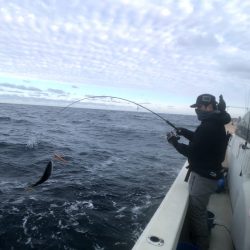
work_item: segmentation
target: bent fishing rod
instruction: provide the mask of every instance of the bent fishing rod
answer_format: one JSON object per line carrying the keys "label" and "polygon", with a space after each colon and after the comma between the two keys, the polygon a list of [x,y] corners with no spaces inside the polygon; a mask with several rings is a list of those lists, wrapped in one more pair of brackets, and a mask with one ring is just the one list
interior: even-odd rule
{"label": "bent fishing rod", "polygon": [[114,99],[125,101],[136,105],[152,113],[161,119],[176,130],[177,130],[177,127],[172,123],[157,113],[144,106],[143,105],[136,102],[132,101],[131,100],[119,97],[111,96],[89,96],[84,98],[83,98],[73,102],[68,105],[61,110],[62,113],[65,109],[66,109],[74,104],[75,104],[81,101],[91,99],[99,99],[103,98],[103,99],[107,98],[111,98],[111,102],[113,98]]}

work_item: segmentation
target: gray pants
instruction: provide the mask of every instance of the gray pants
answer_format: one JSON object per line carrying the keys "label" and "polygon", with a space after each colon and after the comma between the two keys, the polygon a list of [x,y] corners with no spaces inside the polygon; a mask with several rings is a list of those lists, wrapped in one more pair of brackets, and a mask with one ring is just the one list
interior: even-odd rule
{"label": "gray pants", "polygon": [[217,187],[217,180],[209,179],[201,176],[196,173],[192,172],[189,179],[189,186],[190,204],[189,206],[191,230],[192,236],[195,242],[200,248],[202,250],[209,250],[209,233],[207,221],[207,207],[209,200],[211,194],[214,193]]}

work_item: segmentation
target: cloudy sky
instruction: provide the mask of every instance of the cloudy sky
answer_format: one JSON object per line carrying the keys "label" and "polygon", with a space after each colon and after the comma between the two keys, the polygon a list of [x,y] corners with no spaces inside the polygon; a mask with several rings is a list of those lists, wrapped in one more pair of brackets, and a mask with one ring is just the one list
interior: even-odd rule
{"label": "cloudy sky", "polygon": [[[130,99],[136,102],[142,103],[158,112],[190,112],[189,105],[195,101],[197,95],[204,93],[211,93],[217,97],[222,93],[229,106],[240,107],[246,107],[250,102],[250,1],[220,0],[84,0],[44,0],[28,1],[0,0],[0,102],[27,103],[65,105],[64,101],[71,102],[89,95],[111,95]],[[241,111],[236,108],[230,108],[235,111]]]}

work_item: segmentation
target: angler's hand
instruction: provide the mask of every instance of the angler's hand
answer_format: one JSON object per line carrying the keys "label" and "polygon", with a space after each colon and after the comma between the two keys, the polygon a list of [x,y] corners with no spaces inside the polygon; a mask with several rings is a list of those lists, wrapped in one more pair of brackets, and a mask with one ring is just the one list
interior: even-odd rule
{"label": "angler's hand", "polygon": [[178,136],[172,131],[172,132],[167,133],[167,140],[170,144],[175,145],[177,144],[179,139],[181,138]]}
{"label": "angler's hand", "polygon": [[186,128],[178,127],[176,130],[176,134],[179,135],[183,136],[187,130]]}
{"label": "angler's hand", "polygon": [[222,112],[224,112],[226,109],[226,104],[224,100],[222,95],[219,96],[218,110]]}

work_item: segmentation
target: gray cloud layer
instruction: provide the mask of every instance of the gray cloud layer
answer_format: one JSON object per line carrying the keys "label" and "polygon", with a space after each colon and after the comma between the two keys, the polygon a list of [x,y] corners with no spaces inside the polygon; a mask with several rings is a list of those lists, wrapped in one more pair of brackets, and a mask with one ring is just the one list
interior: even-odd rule
{"label": "gray cloud layer", "polygon": [[38,88],[32,87],[27,87],[23,85],[19,85],[7,83],[0,83],[0,86],[8,88],[21,90],[30,91],[41,92],[42,90]]}
{"label": "gray cloud layer", "polygon": [[[216,91],[223,90],[228,85],[235,89],[239,83],[243,87],[249,85],[249,70],[250,46],[249,25],[250,5],[249,1],[230,1],[226,0],[216,1],[191,1],[187,0],[179,1],[151,1],[147,0],[139,1],[122,0],[118,1],[108,0],[104,1],[88,0],[83,4],[79,1],[68,1],[64,0],[48,1],[40,0],[32,2],[8,0],[2,2],[0,13],[0,64],[1,72],[18,76],[75,83],[114,87],[124,87],[132,89],[146,89],[161,93],[169,93],[187,95],[195,95],[206,90]],[[40,89],[5,83],[2,87],[11,88],[27,91],[40,92]],[[69,95],[62,90],[50,88],[47,92],[51,94]],[[233,99],[239,99],[239,93],[229,92]]]}

